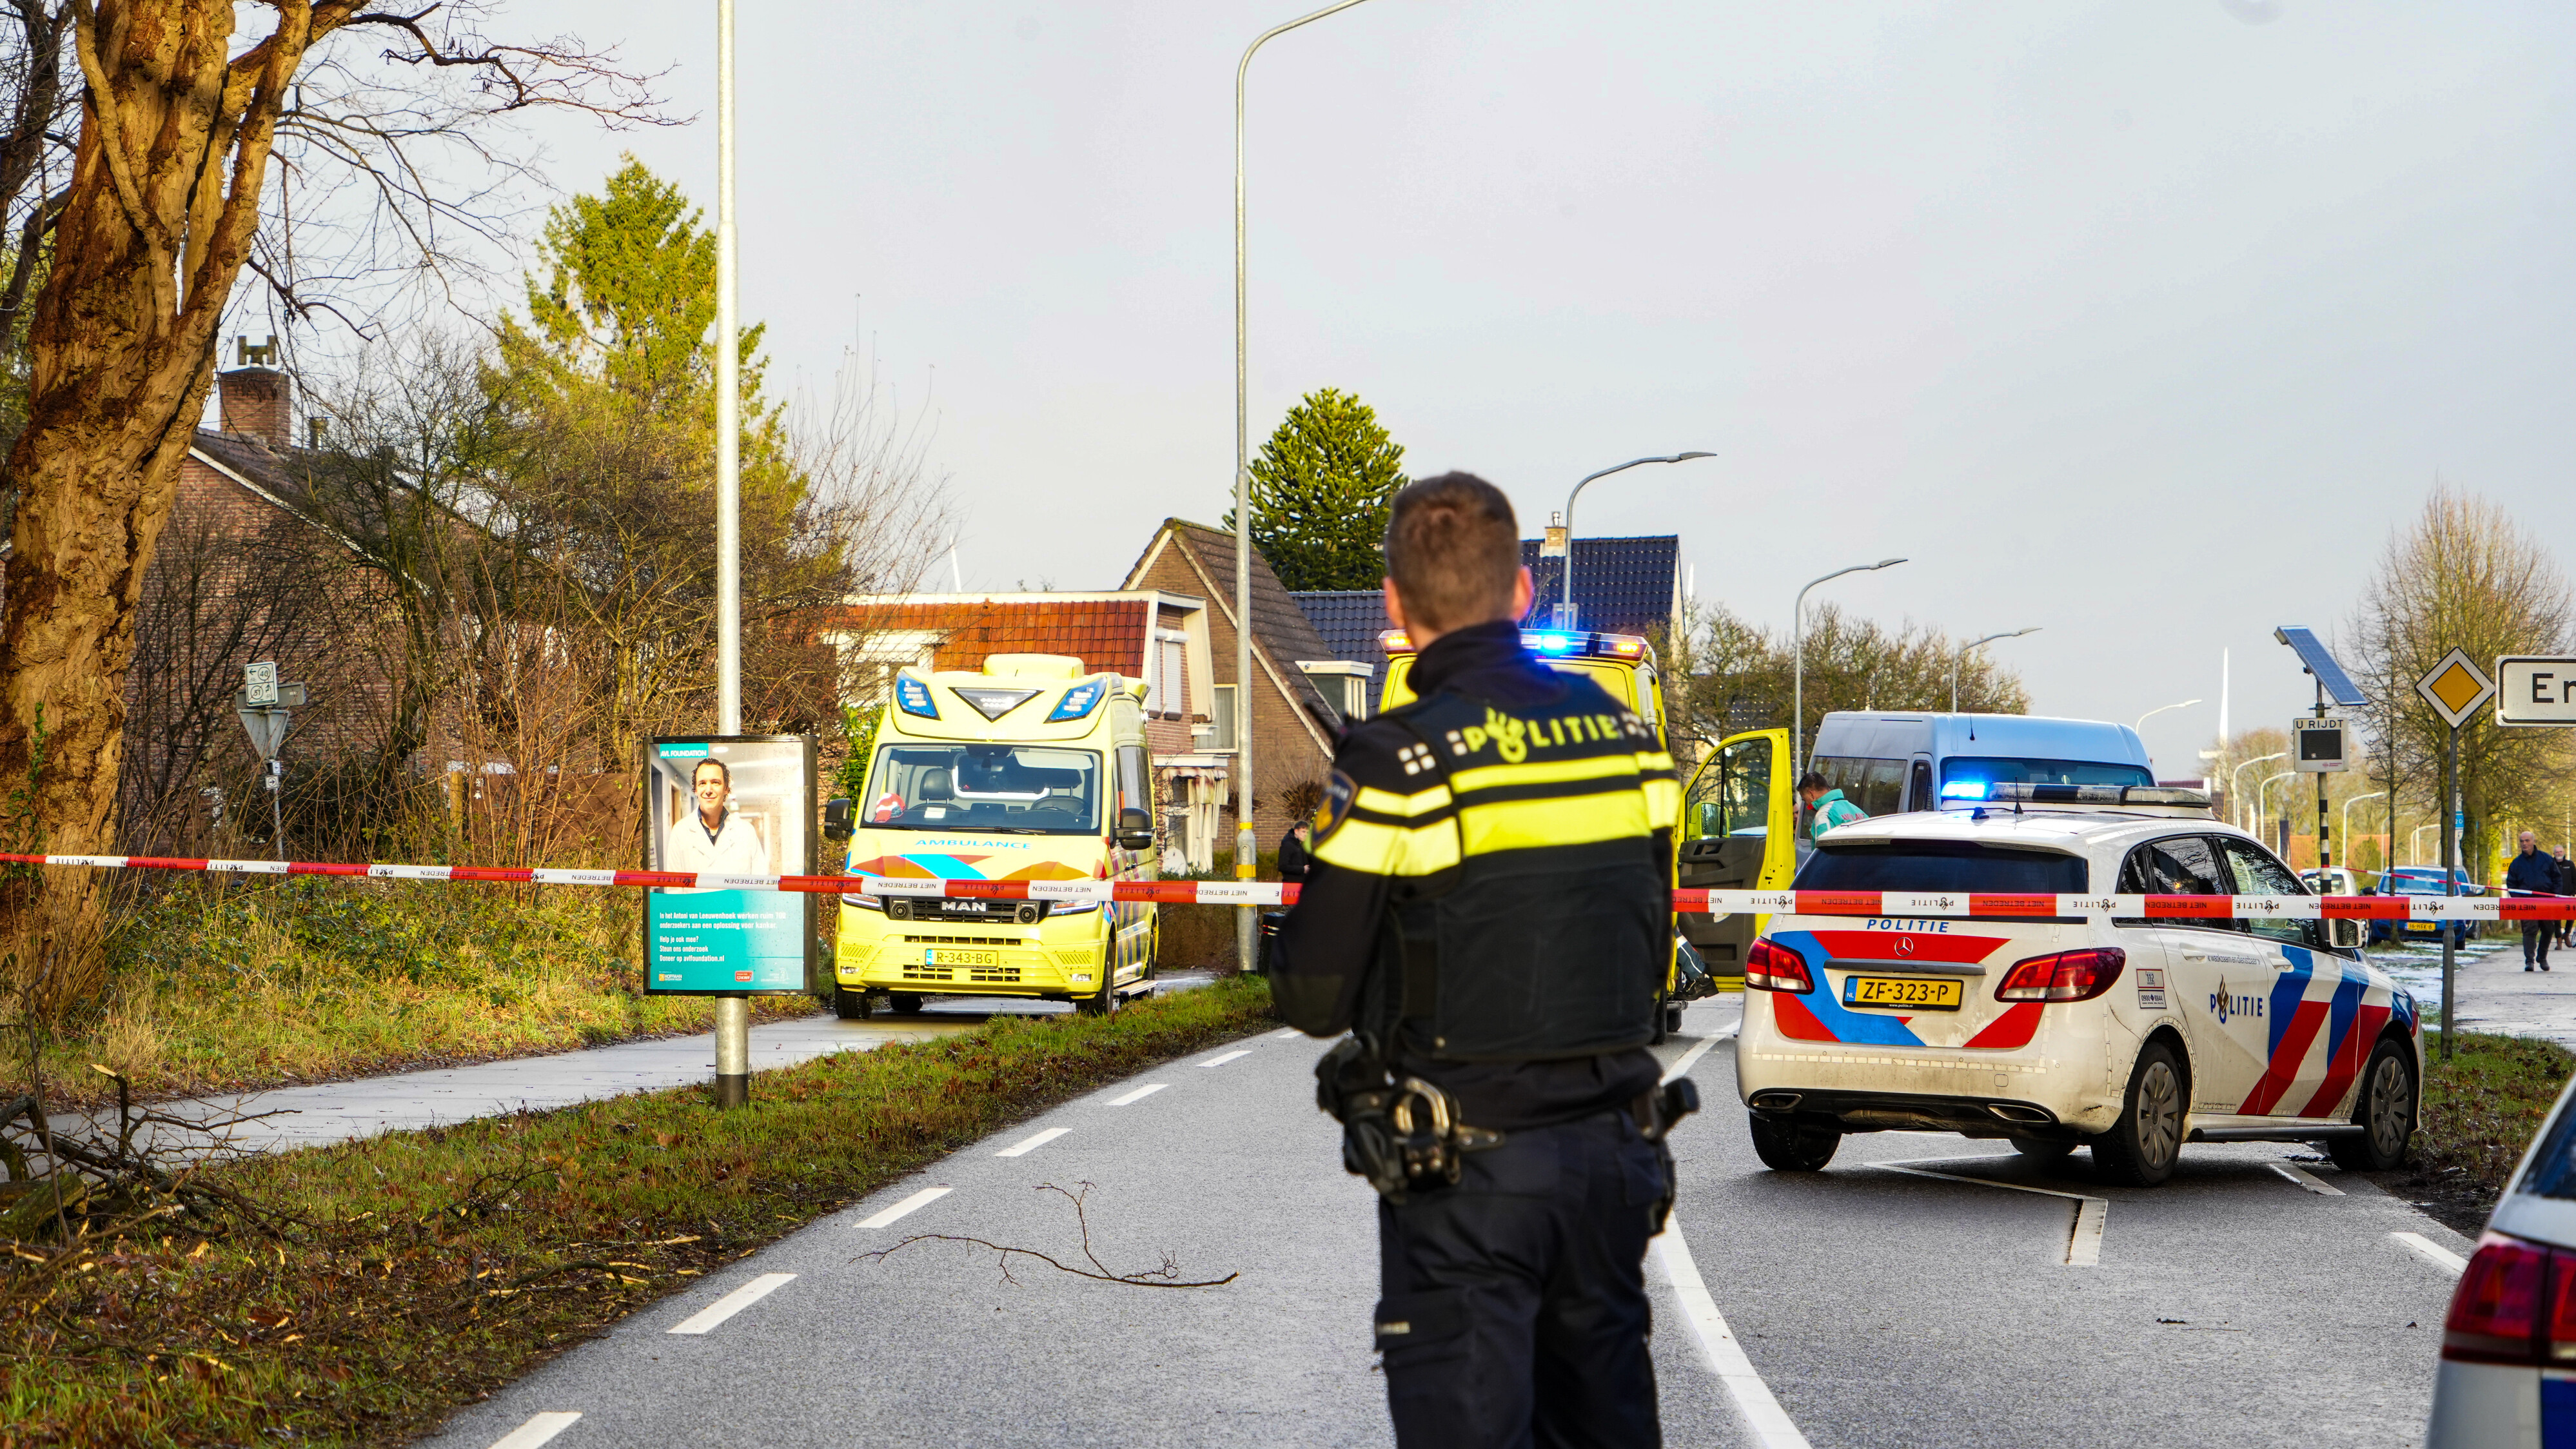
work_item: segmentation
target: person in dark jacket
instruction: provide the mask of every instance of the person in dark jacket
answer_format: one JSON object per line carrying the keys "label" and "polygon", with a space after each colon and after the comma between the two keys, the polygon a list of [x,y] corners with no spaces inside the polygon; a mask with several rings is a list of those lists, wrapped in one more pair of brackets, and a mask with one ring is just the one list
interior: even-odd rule
{"label": "person in dark jacket", "polygon": [[[2520,850],[2508,867],[2505,882],[2508,897],[2556,897],[2562,894],[2563,880],[2557,861],[2539,850],[2534,833],[2526,829],[2519,835]],[[2557,934],[2554,922],[2526,918],[2521,925],[2526,970],[2548,971],[2548,949]]]}
{"label": "person in dark jacket", "polygon": [[1302,820],[1289,828],[1279,843],[1277,855],[1279,872],[1285,882],[1303,882],[1308,876],[1310,867],[1307,843],[1311,823]]}
{"label": "person in dark jacket", "polygon": [[[2559,893],[2576,898],[2576,861],[2571,861],[2567,847],[2563,845],[2554,853],[2560,877]],[[2571,931],[2576,931],[2576,919],[2561,919],[2555,923],[2558,945],[2570,945]]]}

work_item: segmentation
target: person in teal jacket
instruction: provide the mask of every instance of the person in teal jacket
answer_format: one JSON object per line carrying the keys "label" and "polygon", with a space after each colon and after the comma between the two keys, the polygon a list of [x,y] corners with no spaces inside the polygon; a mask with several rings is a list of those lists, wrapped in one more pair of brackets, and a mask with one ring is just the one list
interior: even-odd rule
{"label": "person in teal jacket", "polygon": [[1797,793],[1802,805],[1812,812],[1811,837],[1818,837],[1833,827],[1867,818],[1867,813],[1845,798],[1840,788],[1830,788],[1825,778],[1818,772],[1810,771],[1798,781]]}

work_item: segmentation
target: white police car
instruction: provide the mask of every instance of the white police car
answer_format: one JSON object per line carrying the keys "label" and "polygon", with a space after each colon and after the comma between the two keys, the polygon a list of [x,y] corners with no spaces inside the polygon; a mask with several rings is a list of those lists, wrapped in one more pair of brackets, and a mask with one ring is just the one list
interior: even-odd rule
{"label": "white police car", "polygon": [[2144,1186],[2167,1178],[2185,1141],[2319,1141],[2345,1166],[2382,1169],[2400,1162],[2416,1120],[2423,1059],[2414,1000],[2360,955],[2358,922],[2290,919],[2159,919],[2061,915],[2052,897],[2099,895],[2303,896],[2303,884],[2252,836],[2211,819],[2200,795],[2152,788],[2019,785],[1979,806],[1865,819],[1828,832],[1797,874],[1798,891],[2033,895],[2027,916],[1927,917],[1778,913],[1746,956],[1747,999],[1736,1059],[1756,1152],[1774,1170],[1816,1170],[1828,1163],[1844,1132],[1933,1129],[2007,1140],[2027,1155],[2057,1158],[2082,1145],[2106,1180]]}
{"label": "white police car", "polygon": [[2572,1083],[2542,1126],[2499,1200],[2455,1291],[2446,1322],[2426,1449],[2539,1449],[2576,1441],[2576,1116],[2569,1111]]}

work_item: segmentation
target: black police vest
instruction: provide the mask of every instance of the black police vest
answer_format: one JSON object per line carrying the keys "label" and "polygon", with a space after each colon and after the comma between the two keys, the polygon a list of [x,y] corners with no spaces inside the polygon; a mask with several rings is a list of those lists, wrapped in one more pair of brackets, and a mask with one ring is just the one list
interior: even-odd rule
{"label": "black police vest", "polygon": [[1371,974],[1373,1008],[1363,1007],[1386,1041],[1389,1028],[1410,1052],[1450,1061],[1540,1060],[1594,1055],[1645,1045],[1653,1037],[1655,1004],[1671,958],[1670,894],[1651,836],[1671,820],[1657,818],[1656,789],[1673,796],[1669,763],[1649,726],[1591,681],[1569,676],[1565,698],[1549,705],[1511,708],[1445,690],[1388,714],[1427,746],[1426,768],[1448,787],[1456,834],[1456,865],[1426,872],[1433,823],[1426,821],[1411,851],[1415,872],[1397,880]]}

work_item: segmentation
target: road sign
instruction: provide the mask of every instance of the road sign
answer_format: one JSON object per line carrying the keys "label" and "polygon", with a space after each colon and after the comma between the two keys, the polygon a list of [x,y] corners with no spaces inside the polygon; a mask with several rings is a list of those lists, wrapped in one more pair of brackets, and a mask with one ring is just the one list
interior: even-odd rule
{"label": "road sign", "polygon": [[279,702],[278,666],[272,661],[261,661],[245,665],[245,694],[248,705],[258,707],[276,706]]}
{"label": "road sign", "polygon": [[2496,722],[2500,725],[2522,727],[2576,727],[2576,657],[2505,656],[2496,660],[2497,696]]}
{"label": "road sign", "polygon": [[2316,773],[2338,772],[2349,769],[2347,750],[2348,733],[2345,720],[2336,718],[2299,717],[2293,719],[2290,727],[2294,771]]}
{"label": "road sign", "polygon": [[2460,650],[2455,648],[2416,684],[2418,692],[2453,729],[2460,728],[2495,692],[2494,683]]}
{"label": "road sign", "polygon": [[261,759],[269,762],[276,758],[291,718],[286,710],[246,708],[237,711]]}

